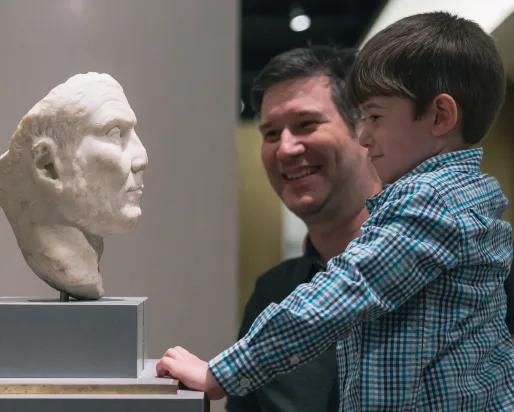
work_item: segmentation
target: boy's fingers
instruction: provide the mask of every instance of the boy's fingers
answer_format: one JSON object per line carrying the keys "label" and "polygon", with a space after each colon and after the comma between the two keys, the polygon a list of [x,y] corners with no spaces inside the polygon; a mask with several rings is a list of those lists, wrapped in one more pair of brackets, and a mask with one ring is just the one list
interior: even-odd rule
{"label": "boy's fingers", "polygon": [[159,377],[169,376],[174,377],[176,377],[175,372],[175,360],[169,357],[162,357],[158,362],[156,366],[156,372]]}
{"label": "boy's fingers", "polygon": [[186,355],[190,355],[190,353],[185,349],[179,346],[177,346],[174,348],[178,355],[179,354],[183,356]]}
{"label": "boy's fingers", "polygon": [[[164,356],[167,357],[174,359],[182,359],[183,353],[183,352],[178,349],[180,348],[174,347],[176,348],[171,348],[167,350]],[[180,349],[182,349],[181,347]]]}

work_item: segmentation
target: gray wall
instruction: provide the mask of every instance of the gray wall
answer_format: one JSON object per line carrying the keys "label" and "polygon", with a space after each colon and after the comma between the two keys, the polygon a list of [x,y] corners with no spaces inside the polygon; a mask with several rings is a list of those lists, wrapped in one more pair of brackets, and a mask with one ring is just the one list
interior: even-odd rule
{"label": "gray wall", "polygon": [[[53,87],[76,73],[90,71],[108,72],[120,82],[138,118],[137,132],[149,152],[149,165],[145,177],[145,192],[142,203],[143,217],[135,231],[127,235],[108,238],[101,266],[108,296],[148,296],[150,308],[149,326],[150,356],[159,357],[170,345],[182,345],[205,358],[215,355],[234,340],[236,332],[237,189],[236,162],[237,93],[238,1],[232,0],[1,0],[0,8],[0,152],[6,151],[10,137],[22,116]],[[14,237],[4,215],[0,212],[0,295],[58,296],[55,292],[29,271],[16,245]]]}

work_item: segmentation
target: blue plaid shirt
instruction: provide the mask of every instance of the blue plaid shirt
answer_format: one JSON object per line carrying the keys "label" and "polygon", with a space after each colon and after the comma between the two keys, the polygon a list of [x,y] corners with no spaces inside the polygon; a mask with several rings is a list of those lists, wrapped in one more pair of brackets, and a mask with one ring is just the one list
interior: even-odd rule
{"label": "blue plaid shirt", "polygon": [[503,286],[510,269],[513,251],[511,226],[501,219],[508,203],[496,180],[482,173],[479,168],[483,152],[481,148],[439,155],[426,161],[366,203],[371,216],[362,227],[360,236],[351,242],[345,252],[329,261],[326,272],[318,273],[310,283],[301,285],[279,304],[272,304],[263,311],[245,337],[210,361],[208,367],[227,393],[244,396],[281,373],[286,373],[313,359],[337,341],[341,411],[495,411],[514,410],[514,345],[505,323],[506,297]]}

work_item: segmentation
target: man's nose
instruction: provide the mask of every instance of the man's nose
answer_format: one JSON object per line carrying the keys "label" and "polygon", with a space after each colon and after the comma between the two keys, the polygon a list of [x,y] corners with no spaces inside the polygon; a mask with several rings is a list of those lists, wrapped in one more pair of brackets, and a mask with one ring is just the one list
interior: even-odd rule
{"label": "man's nose", "polygon": [[287,158],[294,157],[302,155],[305,151],[305,147],[302,141],[292,134],[288,129],[283,129],[280,139],[280,145],[277,154],[277,158]]}

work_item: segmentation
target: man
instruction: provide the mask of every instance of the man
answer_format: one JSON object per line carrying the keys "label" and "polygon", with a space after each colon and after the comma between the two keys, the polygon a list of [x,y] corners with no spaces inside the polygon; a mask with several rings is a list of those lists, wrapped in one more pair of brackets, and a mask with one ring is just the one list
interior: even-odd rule
{"label": "man", "polygon": [[[354,52],[327,47],[314,47],[289,51],[274,57],[257,77],[252,90],[253,108],[267,121],[259,126],[263,134],[262,161],[272,186],[286,206],[304,221],[308,229],[305,254],[301,257],[283,262],[258,278],[254,292],[247,305],[239,334],[240,339],[246,334],[257,316],[272,302],[278,303],[291,293],[299,284],[307,282],[319,271],[323,270],[329,258],[344,251],[349,241],[357,236],[361,225],[368,216],[364,201],[382,189],[363,147],[359,145],[357,137],[358,115],[348,104],[346,98],[346,78],[354,58]],[[228,397],[227,410],[231,412],[312,411],[333,411],[338,409],[337,361],[334,347],[312,362],[301,366],[291,374],[281,375],[247,397]]]}
{"label": "man", "polygon": [[74,76],[53,89],[24,116],[11,139],[9,150],[0,157],[0,204],[8,219],[24,257],[34,273],[52,287],[79,299],[97,299],[103,296],[104,290],[98,266],[103,250],[103,236],[128,232],[136,225],[141,215],[139,202],[141,197],[143,172],[147,164],[147,153],[135,131],[136,118],[119,83],[108,74],[88,73]]}

